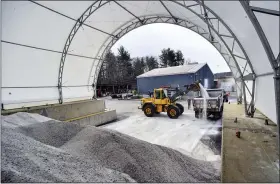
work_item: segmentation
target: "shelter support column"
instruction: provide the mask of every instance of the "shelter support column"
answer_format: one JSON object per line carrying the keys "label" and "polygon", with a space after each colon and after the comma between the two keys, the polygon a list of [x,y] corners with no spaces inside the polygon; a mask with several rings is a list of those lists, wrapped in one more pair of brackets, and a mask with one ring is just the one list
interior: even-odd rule
{"label": "shelter support column", "polygon": [[[280,61],[279,54],[277,60],[278,65],[274,72],[275,72],[274,79],[275,91],[275,95],[276,111],[276,121],[278,129],[278,154],[280,154]],[[279,180],[280,182],[280,177]]]}
{"label": "shelter support column", "polygon": [[278,150],[280,154],[280,135],[279,137],[280,131],[280,81],[280,52],[278,55],[277,60],[275,57],[268,40],[263,30],[263,29],[254,13],[254,11],[272,16],[280,16],[280,12],[278,11],[269,10],[264,8],[258,8],[251,6],[249,1],[243,1],[239,0],[249,18],[256,31],[266,53],[269,61],[274,71],[275,96],[276,110],[276,121],[278,129]]}
{"label": "shelter support column", "polygon": [[243,79],[242,80],[241,82],[243,94],[244,104],[245,115],[248,115],[247,104],[246,91],[245,87],[245,83]]}
{"label": "shelter support column", "polygon": [[253,117],[255,112],[255,86],[256,80],[254,75],[254,77],[252,87],[252,94],[251,99],[252,97],[249,111],[250,116]]}

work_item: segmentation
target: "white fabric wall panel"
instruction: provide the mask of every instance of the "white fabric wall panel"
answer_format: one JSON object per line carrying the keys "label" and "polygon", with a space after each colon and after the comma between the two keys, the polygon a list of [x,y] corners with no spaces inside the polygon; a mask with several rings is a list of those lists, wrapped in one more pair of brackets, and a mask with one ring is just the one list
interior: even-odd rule
{"label": "white fabric wall panel", "polygon": [[245,85],[246,84],[248,88],[245,87],[246,99],[248,103],[249,105],[252,99],[251,95],[252,93],[252,86],[253,82],[251,81],[245,81]]}
{"label": "white fabric wall panel", "polygon": [[24,47],[5,43],[2,43],[2,86],[7,87],[15,87],[38,86],[57,86],[58,71],[61,54]]}
{"label": "white fabric wall panel", "polygon": [[[251,74],[251,70],[248,64],[246,65],[246,63],[247,61],[243,59],[236,57],[235,58],[240,68],[241,72],[243,72],[244,71],[244,76],[249,74],[250,72]],[[243,70],[245,69],[245,71]],[[246,70],[245,68],[246,67]]]}
{"label": "white fabric wall panel", "polygon": [[[2,87],[49,86],[44,88],[2,88],[2,98],[5,108],[18,108],[24,106],[44,105],[58,102],[58,73],[62,54],[2,43]],[[76,22],[29,1],[2,1],[2,40],[62,52],[69,34]],[[74,54],[95,58],[100,57],[109,42],[110,34],[116,34],[118,29],[126,23],[136,18],[114,2],[101,1],[102,8],[98,9],[84,22],[109,34],[104,33],[82,25],[74,37],[68,52]],[[206,5],[216,13],[233,31],[243,46],[251,61],[257,75],[273,71],[261,42],[251,22],[239,1],[205,1]],[[63,71],[62,85],[75,87],[62,87],[64,102],[89,99],[95,94],[91,87],[76,87],[83,85],[92,85],[94,76],[98,73],[99,60],[67,55]],[[257,78],[256,91],[256,107],[274,121],[276,122],[274,85],[272,76]],[[76,19],[78,19],[89,6],[96,3],[92,10],[98,6],[100,1],[57,1],[38,1],[38,3]],[[207,24],[193,13],[181,6],[196,5],[196,1],[162,1],[173,15],[181,19],[190,21],[200,27],[200,32],[207,32],[202,36],[208,40],[209,35]],[[160,1],[117,1],[124,7],[138,17],[153,15],[171,16]],[[279,54],[279,17],[255,13],[270,43],[275,56]],[[221,51],[236,78],[240,76],[236,64],[220,38],[212,31],[215,40],[219,42],[214,44],[217,49],[221,47]],[[250,1],[251,5],[270,9],[279,10],[279,1]],[[192,6],[191,9],[202,16],[205,12],[201,6]],[[226,35],[230,35],[229,31],[220,22],[219,33]],[[245,57],[237,43],[235,43],[234,54]],[[236,58],[241,70],[245,69],[245,60]],[[229,48],[232,49],[232,38],[224,38]],[[218,29],[218,20],[212,19],[211,21],[215,29]],[[247,66],[244,75],[251,73],[251,69]],[[246,88],[247,100],[250,103],[249,93]],[[247,82],[248,86],[252,91],[251,82]],[[208,16],[213,18],[212,13],[208,12]],[[194,26],[191,30],[198,31]]]}
{"label": "white fabric wall panel", "polygon": [[273,75],[269,75],[269,76],[258,77],[256,81],[256,98],[255,102],[256,104],[256,108],[259,110],[274,122],[276,122],[276,113],[275,96],[275,92]]}
{"label": "white fabric wall panel", "polygon": [[250,1],[250,5],[253,6],[263,8],[274,10],[279,11],[279,1],[272,1],[266,0],[264,1]]}
{"label": "white fabric wall panel", "polygon": [[169,15],[165,8],[163,7],[159,1],[122,1],[124,2],[119,2],[119,3],[130,11],[134,13],[136,16],[153,15]]}
{"label": "white fabric wall panel", "polygon": [[6,89],[2,89],[2,102],[4,106],[4,109],[22,108],[23,107],[36,106],[50,104],[58,103],[58,91],[56,87],[52,87],[54,88],[22,88],[12,89],[10,88]]}
{"label": "white fabric wall panel", "polygon": [[[88,82],[89,85],[92,85],[94,81],[95,74],[97,71],[97,67],[101,64],[97,64],[101,61],[95,60],[92,64],[90,69],[91,69],[90,75],[87,82]],[[98,75],[97,76],[98,78]]]}
{"label": "white fabric wall panel", "polygon": [[[175,17],[179,17],[183,19],[188,20],[194,23],[200,27],[206,30],[208,29],[207,26],[204,21],[197,16],[189,10],[188,11],[185,7],[181,6],[185,4],[181,2],[178,2],[181,4],[173,3],[175,2],[164,1],[164,3]],[[200,6],[197,6],[190,8],[194,11],[199,14],[201,14],[199,7]],[[193,2],[188,2],[193,4],[195,3]],[[196,28],[193,28],[193,30],[196,30]]]}
{"label": "white fabric wall panel", "polygon": [[[106,4],[101,8],[95,11],[93,16],[91,16],[86,20],[86,24],[88,24],[94,27],[104,31],[108,33],[112,33],[117,28],[128,21],[134,18],[131,14],[119,6],[119,5],[112,1],[112,2]],[[117,2],[120,3],[121,5],[121,2]],[[110,13],[107,12],[109,11]]]}
{"label": "white fabric wall panel", "polygon": [[241,82],[236,81],[236,85],[237,95],[238,98],[242,96],[243,92],[242,90],[242,86]]}
{"label": "white fabric wall panel", "polygon": [[39,6],[29,1],[3,1],[2,4],[2,40],[23,44],[49,49],[61,51],[63,47],[69,33],[75,22],[64,17]]}
{"label": "white fabric wall panel", "polygon": [[93,94],[92,89],[92,87],[88,86],[90,87],[64,87],[62,88],[63,92],[63,95],[64,99],[79,98],[83,98],[88,99],[92,98]]}
{"label": "white fabric wall panel", "polygon": [[94,61],[93,59],[90,59],[73,56],[68,55],[65,63],[63,76],[62,85],[64,86],[83,85],[88,85],[88,80],[90,71],[92,64]]}
{"label": "white fabric wall panel", "polygon": [[280,22],[279,16],[266,15],[266,14],[256,12],[255,14],[259,22],[260,23],[265,34],[271,47],[275,57],[276,59],[279,52],[279,20]]}
{"label": "white fabric wall panel", "polygon": [[87,8],[91,5],[95,3],[96,5],[95,1],[37,1],[37,3],[41,4],[58,12],[62,13],[67,16],[70,16],[71,18],[78,19]]}
{"label": "white fabric wall panel", "polygon": [[103,33],[86,26],[82,26],[78,31],[73,39],[68,51],[69,53],[74,54],[81,55],[89,57],[95,57],[99,49],[102,45],[102,44],[106,39],[109,35]]}

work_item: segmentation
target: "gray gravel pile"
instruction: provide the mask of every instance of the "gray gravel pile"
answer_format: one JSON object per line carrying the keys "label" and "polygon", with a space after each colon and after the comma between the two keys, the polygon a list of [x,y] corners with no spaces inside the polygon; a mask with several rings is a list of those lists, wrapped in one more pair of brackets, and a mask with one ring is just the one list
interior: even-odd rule
{"label": "gray gravel pile", "polygon": [[177,151],[162,146],[154,145],[114,131],[90,126],[86,127],[80,127],[73,123],[67,123],[56,121],[37,115],[25,113],[18,113],[13,115],[7,116],[2,119],[2,138],[1,143],[2,149],[2,182],[136,182],[219,182],[218,172],[212,167],[210,163],[196,160],[184,155]]}
{"label": "gray gravel pile", "polygon": [[[71,155],[71,152],[66,152],[63,150],[38,141],[33,138],[22,133],[22,128],[26,129],[30,126],[32,130],[35,126],[29,124],[35,120],[31,115],[28,119],[28,113],[21,121],[20,126],[16,127],[17,122],[12,125],[4,120],[11,120],[10,116],[7,118],[2,116],[2,129],[1,150],[2,154],[1,163],[1,182],[80,182],[135,182],[127,175],[104,167],[95,160],[88,160],[80,156]],[[17,115],[12,115],[14,119],[23,118],[22,114]],[[49,142],[54,141],[55,137],[53,137]],[[27,126],[23,126],[25,121],[26,121]],[[41,122],[42,128],[46,127]],[[65,132],[61,129],[56,130],[58,131]],[[63,128],[63,126],[59,126],[58,127]],[[62,137],[58,137],[59,140]],[[38,124],[39,122],[34,123]]]}

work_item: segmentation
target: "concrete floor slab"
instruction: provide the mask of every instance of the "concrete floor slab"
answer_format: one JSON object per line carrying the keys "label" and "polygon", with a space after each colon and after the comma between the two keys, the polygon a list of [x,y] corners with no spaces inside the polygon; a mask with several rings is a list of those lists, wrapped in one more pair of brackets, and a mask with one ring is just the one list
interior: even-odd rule
{"label": "concrete floor slab", "polygon": [[[277,148],[277,133],[276,126],[273,122],[269,122],[269,126],[264,124],[265,118],[262,114],[257,112],[254,118],[245,117],[244,112],[244,108],[242,105],[232,104],[225,104],[224,110],[223,121],[222,148],[222,182],[279,182],[279,156]],[[236,130],[241,131],[241,138],[236,137]],[[237,123],[233,122],[237,116]]]}

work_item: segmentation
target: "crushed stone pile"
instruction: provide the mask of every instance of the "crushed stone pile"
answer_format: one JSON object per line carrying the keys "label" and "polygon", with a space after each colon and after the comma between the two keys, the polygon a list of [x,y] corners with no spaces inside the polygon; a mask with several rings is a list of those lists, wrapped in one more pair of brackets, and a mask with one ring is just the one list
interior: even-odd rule
{"label": "crushed stone pile", "polygon": [[90,126],[82,127],[74,123],[67,123],[54,120],[36,114],[24,113],[17,113],[9,116],[2,116],[2,137],[1,142],[2,146],[1,171],[1,182],[220,182],[219,172],[213,168],[210,162],[200,161],[192,158],[172,149],[142,141],[115,131]]}

